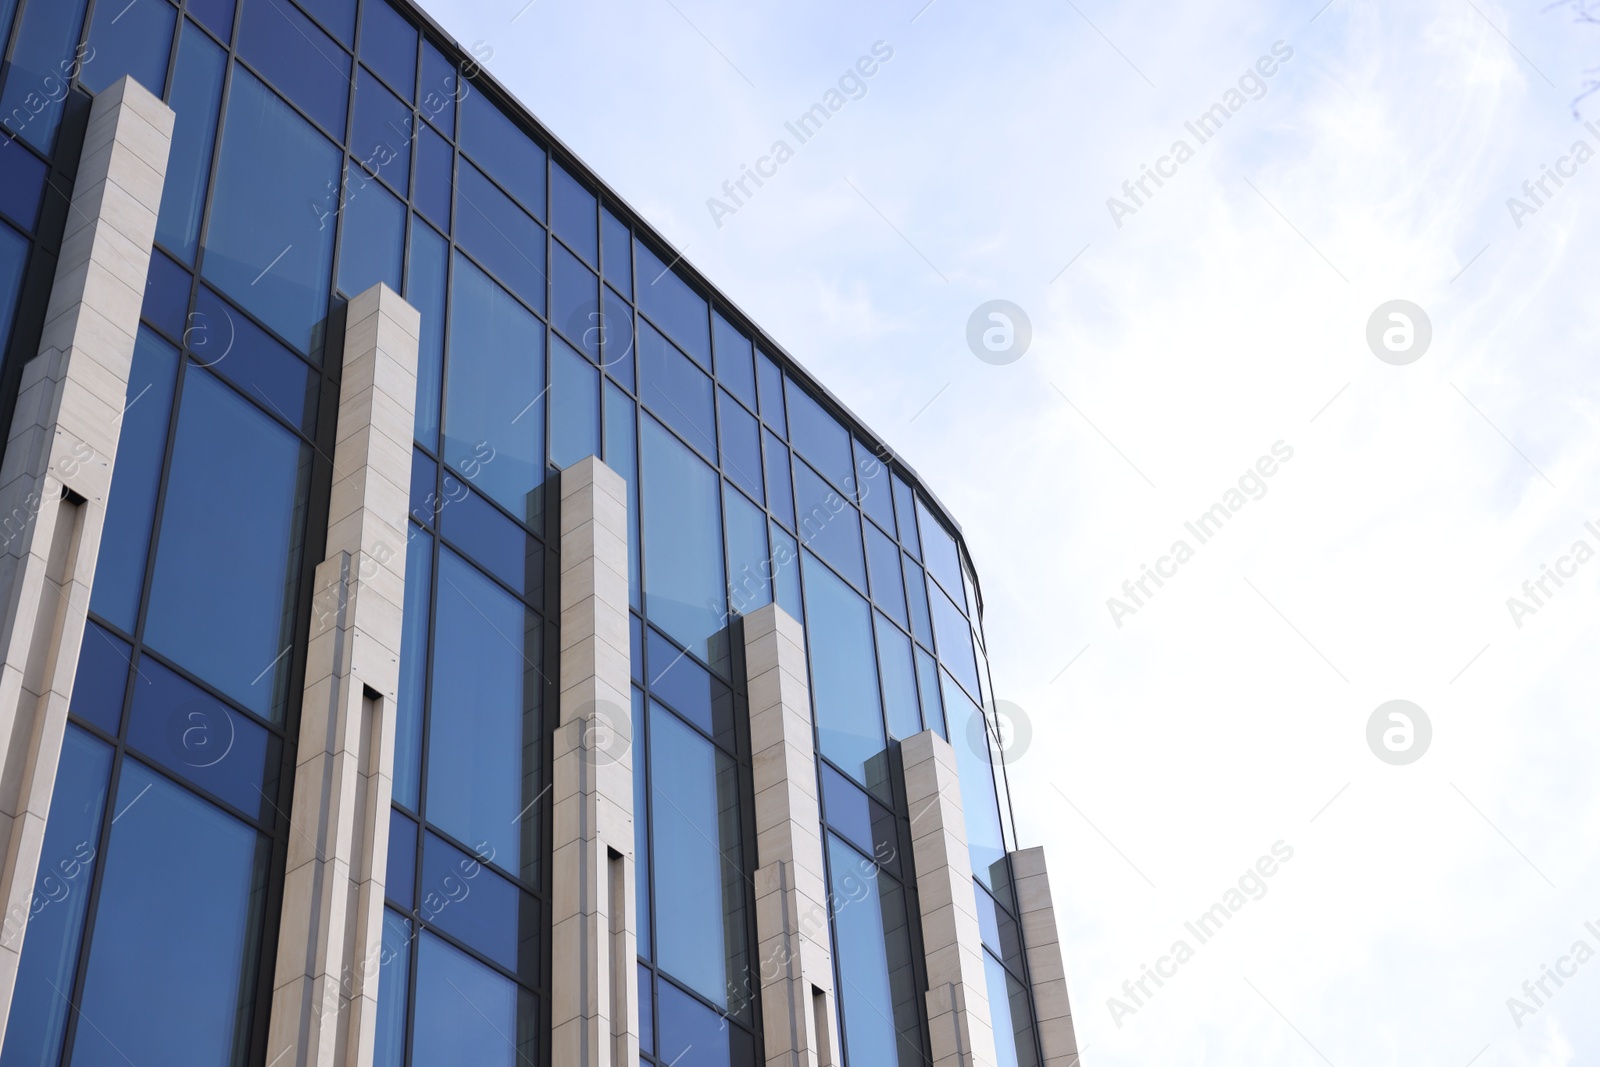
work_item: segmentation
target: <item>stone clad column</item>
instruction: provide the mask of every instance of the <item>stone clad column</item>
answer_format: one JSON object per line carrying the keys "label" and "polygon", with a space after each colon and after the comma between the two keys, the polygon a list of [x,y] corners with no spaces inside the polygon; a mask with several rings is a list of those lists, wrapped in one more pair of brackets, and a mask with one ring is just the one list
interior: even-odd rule
{"label": "stone clad column", "polygon": [[420,316],[388,287],[379,284],[348,303],[326,558],[317,568],[295,776],[288,854],[267,1060],[280,1066],[367,1067],[373,1060],[403,615],[408,499]]}
{"label": "stone clad column", "polygon": [[0,1041],[14,987],[92,589],[175,116],[160,100],[126,76],[97,96],[92,106],[38,355],[25,366],[0,475],[0,737],[0,907],[4,908],[4,936],[0,938]]}
{"label": "stone clad column", "polygon": [[636,1067],[639,1061],[637,954],[626,484],[621,477],[592,456],[564,470],[560,477],[560,720],[554,736],[554,806],[552,914],[554,975],[551,991],[554,1063],[567,1067]]}
{"label": "stone clad column", "polygon": [[826,871],[824,865],[805,641],[802,625],[774,604],[763,607],[743,619],[754,784],[758,867],[755,873],[760,989],[767,1067],[833,1067],[841,1062],[836,1033]]}
{"label": "stone clad column", "polygon": [[1080,1063],[1044,851],[1036,847],[1011,853],[1011,862],[1021,917],[1021,924],[1036,1020],[1044,1058],[1043,1067],[1077,1067]]}
{"label": "stone clad column", "polygon": [[928,1005],[934,1067],[996,1067],[997,1060],[988,997],[987,982],[956,756],[950,745],[931,730],[922,732],[902,741],[902,754],[929,986]]}

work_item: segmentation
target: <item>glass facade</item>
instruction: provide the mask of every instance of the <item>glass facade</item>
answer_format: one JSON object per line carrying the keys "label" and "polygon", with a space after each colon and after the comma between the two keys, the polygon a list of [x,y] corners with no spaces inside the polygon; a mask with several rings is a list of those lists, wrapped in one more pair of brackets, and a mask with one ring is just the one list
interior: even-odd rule
{"label": "glass facade", "polygon": [[[906,805],[896,779],[898,741],[930,728],[958,752],[979,900],[993,918],[991,995],[1026,985],[1005,853],[1014,846],[1003,778],[984,738],[987,679],[975,585],[958,536],[912,475],[408,3],[376,0],[0,0],[0,408],[11,411],[22,364],[36,352],[47,293],[90,94],[131,73],[178,115],[81,662],[1,1065],[88,1063],[264,1064],[315,564],[324,556],[345,301],[381,281],[422,311],[377,1046],[379,1064],[549,1063],[548,845],[559,562],[546,494],[559,470],[595,454],[627,482],[634,686],[639,956],[645,1063],[744,1066],[761,1048],[754,905],[755,838],[739,617],[774,601],[806,625],[843,1048],[852,1067],[926,1062],[928,1038]],[[1026,996],[1009,995],[1007,1063],[1038,1062]]]}

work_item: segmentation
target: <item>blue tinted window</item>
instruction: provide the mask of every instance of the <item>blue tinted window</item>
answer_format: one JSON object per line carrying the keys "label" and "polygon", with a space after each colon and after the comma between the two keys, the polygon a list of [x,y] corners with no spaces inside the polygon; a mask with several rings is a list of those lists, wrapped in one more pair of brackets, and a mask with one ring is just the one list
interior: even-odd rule
{"label": "blue tinted window", "polygon": [[396,901],[408,908],[413,907],[418,843],[417,838],[418,826],[415,821],[397,811],[391,809],[387,860],[385,876],[385,890],[387,897]]}
{"label": "blue tinted window", "polygon": [[821,752],[860,783],[876,791],[887,788],[886,741],[879,707],[877,669],[874,659],[870,611],[865,601],[807,552],[802,569],[805,589],[807,642],[812,674],[812,694]]}
{"label": "blue tinted window", "polygon": [[133,698],[129,714],[128,743],[157,762],[250,816],[263,816],[275,791],[265,789],[269,757],[276,754],[277,744],[259,724],[238,713],[146,655],[140,659],[133,681]]}
{"label": "blue tinted window", "polygon": [[642,401],[655,414],[672,427],[703,455],[709,458],[715,456],[715,424],[712,380],[647,323],[640,321],[638,351]]}
{"label": "blue tinted window", "polygon": [[222,152],[206,244],[204,276],[304,352],[311,351],[316,329],[326,316],[338,202],[331,190],[338,188],[341,153],[252,76],[240,69],[233,80],[224,128]]}
{"label": "blue tinted window", "polygon": [[[404,196],[410,193],[411,145],[413,137],[413,114],[409,104],[401,101],[364,68],[358,69],[355,111],[349,149],[366,173],[381,178]],[[352,174],[347,199],[357,198],[363,183]]]}
{"label": "blue tinted window", "polygon": [[545,217],[545,152],[477,86],[461,97],[461,148],[538,219]]}
{"label": "blue tinted window", "polygon": [[719,382],[741,399],[753,411],[757,406],[756,386],[751,342],[744,334],[726,320],[721,313],[713,310],[715,372]]}
{"label": "blue tinted window", "polygon": [[903,545],[914,558],[921,559],[921,550],[916,525],[915,507],[913,493],[909,485],[897,475],[892,475],[892,482],[899,537]]}
{"label": "blue tinted window", "polygon": [[[650,865],[647,768],[650,762],[645,757],[647,736],[644,694],[638,688],[630,688],[633,755],[636,906],[637,949],[639,956],[647,960],[652,958],[651,889],[653,882]],[[641,969],[640,995],[641,1013],[645,1011],[650,999],[645,972]],[[640,657],[635,647],[632,666],[635,673],[641,668]],[[641,1016],[641,1033],[647,1040],[650,1030]],[[634,633],[637,634],[637,618],[631,617]]]}
{"label": "blue tinted window", "polygon": [[[297,0],[346,45],[353,44],[356,15],[357,0]],[[280,4],[283,0],[270,0]]]}
{"label": "blue tinted window", "polygon": [[[437,492],[438,464],[419,449],[414,449],[409,488],[410,517],[417,523],[430,528],[443,506]],[[421,531],[413,529],[409,535],[409,540],[415,540]]]}
{"label": "blue tinted window", "polygon": [[644,591],[648,618],[701,658],[710,659],[711,638],[725,628],[726,616],[718,478],[711,469],[650,418],[644,421],[642,449]]}
{"label": "blue tinted window", "polygon": [[225,42],[231,41],[236,5],[236,0],[187,0],[186,11]]}
{"label": "blue tinted window", "polygon": [[449,1067],[525,1067],[538,1062],[537,1012],[531,995],[521,993],[512,982],[426,931],[420,937],[416,982],[416,1000],[411,1063]]}
{"label": "blue tinted window", "polygon": [[545,390],[544,355],[545,327],[475,266],[457,256],[450,339],[444,449],[444,459],[514,515],[527,518],[539,512],[533,496],[545,480],[542,398]]}
{"label": "blue tinted window", "polygon": [[640,568],[638,526],[638,499],[636,469],[636,409],[634,403],[613,383],[607,382],[605,389],[604,432],[604,460],[609,467],[623,477],[627,485],[628,498],[628,533],[630,602],[636,608],[640,606]]}
{"label": "blue tinted window", "polygon": [[551,220],[554,231],[571,248],[591,264],[598,264],[597,249],[597,202],[595,196],[559,164],[551,164]]}
{"label": "blue tinted window", "polygon": [[551,264],[551,322],[573,343],[583,349],[594,362],[600,363],[602,331],[596,328],[599,309],[599,282],[597,276],[569,251],[558,243],[552,245]]}
{"label": "blue tinted window", "polygon": [[920,1067],[924,1063],[905,894],[892,879],[878,875],[872,863],[831,834],[828,838],[830,889],[835,900],[860,902],[834,909],[834,942],[839,972],[846,977],[837,1000],[843,1022],[843,1051],[849,1063],[886,1067]]}
{"label": "blue tinted window", "polygon": [[856,495],[864,512],[882,528],[892,532],[894,528],[894,512],[889,468],[873,454],[871,448],[857,439],[853,441],[855,460],[855,485]]}
{"label": "blue tinted window", "polygon": [[515,885],[480,862],[490,856],[470,856],[430,832],[424,837],[419,912],[424,923],[441,930],[513,972],[522,966],[537,969],[538,946],[532,899],[520,891]]}
{"label": "blue tinted window", "polygon": [[87,45],[79,44],[87,0],[40,0],[26,4],[13,38],[13,46],[0,100],[0,127],[48,154],[61,118],[67,85],[86,67],[91,54]]}
{"label": "blue tinted window", "polygon": [[589,455],[598,455],[600,450],[599,373],[595,366],[558,338],[553,343],[551,355],[551,462],[563,469]]}
{"label": "blue tinted window", "polygon": [[156,234],[157,239],[191,265],[197,248],[206,187],[209,178],[226,64],[226,53],[204,34],[186,22],[182,31],[170,102],[176,117]]}
{"label": "blue tinted window", "polygon": [[799,553],[799,548],[795,539],[784,531],[775,523],[768,522],[771,537],[775,595],[778,605],[792,617],[798,620],[803,618]]}
{"label": "blue tinted window", "polygon": [[662,970],[720,1007],[729,1007],[729,996],[744,973],[743,917],[744,895],[739,863],[740,837],[737,822],[737,768],[733,761],[659,705],[652,703],[650,723],[653,853],[670,861],[655,864],[655,898],[671,905],[672,921],[658,927],[656,962]]}
{"label": "blue tinted window", "polygon": [[406,228],[406,211],[403,202],[379,185],[352,174],[352,183],[343,214],[343,232],[340,257],[339,289],[352,298],[381,281],[396,292],[400,292]]}
{"label": "blue tinted window", "polygon": [[986,980],[999,1067],[1033,1067],[1037,1062],[1029,1011],[1027,1006],[1028,992],[1022,984],[1010,976],[1000,962],[988,952],[983,952]]}
{"label": "blue tinted window", "polygon": [[[871,799],[866,792],[824,763],[820,767],[822,792],[827,824],[853,843],[866,855],[891,870],[897,869],[898,844],[894,817],[887,807]],[[876,875],[869,866],[860,865],[860,857],[851,857],[853,866],[870,876]],[[848,898],[853,903],[859,902],[857,898]]]}
{"label": "blue tinted window", "polygon": [[473,255],[501,281],[542,314],[545,309],[545,234],[542,228],[476,168],[463,161],[459,168],[456,201],[457,216],[456,237],[461,246]]}
{"label": "blue tinted window", "polygon": [[946,590],[958,596],[962,595],[961,569],[956,543],[951,535],[919,498],[917,505],[924,563],[931,576],[937,580]]}
{"label": "blue tinted window", "polygon": [[[38,871],[36,875],[0,1062],[0,1067],[29,1067],[57,1063],[69,1013],[69,1000],[62,994],[73,986],[95,864],[111,764],[111,749],[69,724],[63,740]],[[9,947],[22,932],[21,918],[6,918],[4,940]]]}
{"label": "blue tinted window", "polygon": [[733,748],[733,713],[730,688],[681,651],[651,627],[648,632],[648,686],[651,694],[727,748]]}
{"label": "blue tinted window", "polygon": [[922,569],[908,558],[902,557],[905,590],[907,595],[913,635],[926,646],[933,648],[933,634],[928,599],[928,587]]}
{"label": "blue tinted window", "polygon": [[763,430],[763,437],[765,442],[764,461],[765,478],[768,488],[767,497],[768,507],[776,517],[791,528],[795,526],[796,519],[791,476],[791,459],[789,451],[771,431]]}
{"label": "blue tinted window", "polygon": [[536,553],[536,543],[522,526],[514,522],[479,495],[470,491],[452,476],[446,474],[443,497],[440,504],[442,532],[461,552],[512,588],[537,601],[542,584],[542,572]]}
{"label": "blue tinted window", "polygon": [[948,738],[942,700],[938,669],[935,661],[929,653],[920,648],[915,648],[915,656],[923,717],[927,728],[935,730],[940,736]]}
{"label": "blue tinted window", "polygon": [[127,681],[131,663],[131,646],[90,621],[85,628],[78,667],[74,681],[70,709],[72,715],[91,723],[113,736],[119,733]]}
{"label": "blue tinted window", "polygon": [[762,511],[731,486],[724,486],[730,607],[737,614],[747,614],[772,601],[771,576],[772,568],[767,543],[767,517]]}
{"label": "blue tinted window", "polygon": [[246,825],[132,760],[124,760],[115,805],[115,821],[106,855],[81,1002],[82,1013],[96,1025],[77,1029],[71,1063],[80,1067],[124,1062],[199,1067],[235,1062],[237,1042],[245,1037],[251,1014],[240,1007],[251,1002],[260,931],[254,905],[266,876],[267,850]]}
{"label": "blue tinted window", "polygon": [[374,1067],[404,1067],[404,1042],[409,988],[410,946],[413,935],[410,920],[386,908],[384,913],[375,1042]]}
{"label": "blue tinted window", "polygon": [[799,534],[803,543],[840,571],[860,590],[866,590],[866,575],[862,549],[860,517],[856,509],[805,464],[797,460],[794,469]]}
{"label": "blue tinted window", "polygon": [[979,693],[979,689],[971,629],[965,617],[947,595],[934,586],[930,586],[928,592],[940,661],[972,693]]}
{"label": "blue tinted window", "polygon": [[902,582],[901,553],[896,545],[869,523],[865,528],[872,599],[876,604],[904,627],[909,627],[906,599]]}
{"label": "blue tinted window", "polygon": [[352,66],[348,54],[291,4],[280,0],[245,0],[238,53],[268,80],[330,134],[341,139],[344,133]]}
{"label": "blue tinted window", "polygon": [[454,176],[454,152],[448,142],[426,125],[418,127],[419,139],[417,147],[415,203],[420,211],[441,228],[449,228]]}
{"label": "blue tinted window", "polygon": [[245,707],[279,722],[286,699],[289,657],[283,654],[292,641],[305,489],[306,451],[292,436],[207,373],[191,368],[186,376],[161,525],[146,622],[146,641]]}
{"label": "blue tinted window", "polygon": [[[638,967],[640,1050],[647,1055],[654,1054],[654,996],[652,988],[652,973],[642,964]],[[644,762],[636,759],[636,765]],[[640,929],[648,929],[647,924]],[[649,954],[644,954],[647,959]]]}
{"label": "blue tinted window", "polygon": [[162,459],[165,449],[178,358],[176,350],[142,327],[136,342],[113,477],[91,599],[91,610],[127,632],[132,634],[143,585]]}
{"label": "blue tinted window", "polygon": [[631,250],[631,240],[628,227],[608,210],[603,210],[602,230],[605,279],[627,297],[631,298],[633,292]]}
{"label": "blue tinted window", "polygon": [[760,432],[757,420],[726,393],[719,391],[718,396],[721,435],[720,442],[721,467],[727,475],[759,500],[765,495],[760,444]]}
{"label": "blue tinted window", "polygon": [[854,487],[851,438],[848,432],[812,398],[793,381],[787,383],[787,404],[790,428],[790,440],[795,450],[807,459],[838,488],[851,493]]}
{"label": "blue tinted window", "polygon": [[456,102],[467,90],[454,65],[438,48],[425,39],[422,50],[422,62],[418,96],[419,109],[425,117],[448,136],[454,138],[456,131]]}
{"label": "blue tinted window", "polygon": [[414,811],[418,810],[424,702],[430,617],[433,539],[412,526],[406,559],[406,579],[402,642],[399,661],[400,681],[396,706],[396,729],[393,777],[393,799]]}
{"label": "blue tinted window", "polygon": [[531,846],[537,818],[523,812],[537,794],[537,687],[539,656],[538,630],[521,604],[450,551],[440,552],[434,631],[434,659],[429,719],[437,727],[429,731],[427,799],[427,819],[458,839],[483,849],[499,865],[531,881],[536,879],[536,855]]}
{"label": "blue tinted window", "polygon": [[636,240],[635,249],[639,264],[638,305],[660,328],[707,370],[711,369],[709,311],[706,301],[641,242]]}
{"label": "blue tinted window", "polygon": [[173,339],[181,339],[184,333],[189,305],[191,275],[169,257],[157,250],[151,256],[141,313],[142,318]]}
{"label": "blue tinted window", "polygon": [[234,311],[208,287],[200,286],[186,338],[192,352],[204,366],[212,368],[281,417],[310,434],[315,416],[315,399],[320,380],[305,362],[260,328]]}
{"label": "blue tinted window", "polygon": [[131,76],[158,98],[164,96],[176,11],[166,0],[145,0],[128,4],[98,3],[91,21],[88,42],[94,61],[84,63],[80,79],[81,85],[98,94],[125,74]]}
{"label": "blue tinted window", "polygon": [[414,99],[417,65],[418,30],[383,0],[368,0],[362,14],[358,52],[363,61],[387,81],[408,103]]}
{"label": "blue tinted window", "polygon": [[737,1028],[729,1026],[723,1017],[674,987],[671,983],[663,981],[659,985],[659,1061],[678,1067],[739,1067],[754,1062],[748,1035]]}
{"label": "blue tinted window", "polygon": [[874,614],[874,620],[878,643],[879,664],[885,713],[889,735],[893,738],[902,740],[922,731],[911,640],[881,614]]}
{"label": "blue tinted window", "polygon": [[634,317],[632,308],[608,285],[601,290],[604,305],[599,325],[602,336],[602,350],[603,364],[611,375],[631,391],[635,388],[634,355]]}
{"label": "blue tinted window", "polygon": [[[948,674],[940,672],[943,703],[947,713],[949,735],[957,758],[962,801],[974,874],[986,887],[994,888],[996,873],[1001,871],[1006,851],[1001,829],[1001,818],[995,788],[989,745],[983,743],[988,727],[982,711],[952,680]],[[970,739],[980,739],[978,744],[970,743]]]}
{"label": "blue tinted window", "polygon": [[[25,230],[32,231],[43,196],[48,170],[47,165],[32,154],[22,151],[0,150],[0,211]],[[0,28],[6,23],[0,18]]]}
{"label": "blue tinted window", "polygon": [[759,412],[763,420],[777,432],[780,437],[787,437],[788,432],[784,409],[783,374],[774,361],[765,353],[758,350],[757,357]]}
{"label": "blue tinted window", "polygon": [[449,249],[447,240],[426,225],[417,224],[412,230],[406,295],[408,302],[420,312],[420,334],[417,368],[418,382],[415,413],[415,438],[431,449],[438,450],[439,423],[446,322],[446,302]]}

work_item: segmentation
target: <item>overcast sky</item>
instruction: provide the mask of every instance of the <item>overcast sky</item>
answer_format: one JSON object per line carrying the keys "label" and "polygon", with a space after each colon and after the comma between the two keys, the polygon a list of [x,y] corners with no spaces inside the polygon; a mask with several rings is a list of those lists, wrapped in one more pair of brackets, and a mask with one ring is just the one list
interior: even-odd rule
{"label": "overcast sky", "polygon": [[[997,696],[1024,708],[1034,736],[1011,770],[1022,842],[1048,847],[1078,1035],[1088,1065],[1558,1065],[1600,1062],[1600,958],[1578,964],[1576,941],[1600,953],[1599,631],[1595,615],[1600,551],[1595,220],[1600,181],[1600,95],[1572,114],[1588,68],[1600,65],[1600,30],[1538,0],[1464,0],[1153,3],[1073,2],[714,3],[709,0],[424,0],[458,40],[493,47],[492,71],[714,281],[906,458],[961,521],[981,578]],[[965,338],[973,310],[998,298],[1025,309],[1033,339],[1022,359],[1001,367],[976,359]],[[1420,760],[1391,766],[1369,749],[1367,724],[1380,704],[1400,698],[1424,709],[1433,737]],[[1382,362],[1368,345],[1368,319],[1390,300],[1413,301],[1431,322],[1431,343]],[[893,54],[808,144],[784,131],[880,41]],[[1294,853],[1205,945],[1186,930],[1280,842]],[[797,150],[755,194],[719,219],[706,203],[783,138]],[[1182,939],[1194,956],[1136,1003],[1122,989]],[[1183,540],[1194,552],[1138,604],[1121,592]],[[1184,528],[1214,505],[1244,501],[1206,544]],[[1240,105],[1203,145],[1186,124],[1229,102]],[[1228,497],[1274,446],[1292,457]],[[1548,964],[1577,975],[1532,988]],[[1171,175],[1135,192],[1145,164]],[[1162,162],[1183,139],[1194,157]]]}

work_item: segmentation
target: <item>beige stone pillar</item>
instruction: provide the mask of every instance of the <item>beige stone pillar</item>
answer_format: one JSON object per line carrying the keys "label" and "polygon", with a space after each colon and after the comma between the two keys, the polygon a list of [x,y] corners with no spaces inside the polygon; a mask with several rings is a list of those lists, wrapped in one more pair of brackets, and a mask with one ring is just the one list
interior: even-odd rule
{"label": "beige stone pillar", "polygon": [[0,1041],[15,983],[92,587],[174,123],[174,112],[132,79],[125,77],[96,96],[90,115],[39,352],[23,369],[16,410],[0,471],[0,756],[0,898],[6,934],[0,941]]}
{"label": "beige stone pillar", "polygon": [[1044,1058],[1043,1067],[1078,1067],[1080,1062],[1044,851],[1036,847],[1012,853],[1011,862],[1021,916],[1021,925],[1037,1026]]}
{"label": "beige stone pillar", "polygon": [[554,977],[551,990],[554,1062],[567,1067],[635,1067],[639,1061],[639,1031],[636,917],[626,484],[621,477],[592,456],[566,469],[560,477],[560,718],[554,741],[554,807],[552,912]]}
{"label": "beige stone pillar", "polygon": [[957,759],[950,745],[932,731],[924,731],[901,742],[929,989],[927,996],[934,1067],[995,1067],[997,1062],[973,878],[961,797]]}
{"label": "beige stone pillar", "polygon": [[835,1024],[834,987],[830,943],[827,881],[824,863],[804,632],[801,624],[775,605],[767,605],[743,619],[753,769],[758,866],[755,874],[760,991],[767,1067],[833,1067],[841,1062]]}
{"label": "beige stone pillar", "polygon": [[326,558],[317,568],[297,755],[286,875],[269,1034],[268,1061],[281,1066],[366,1067],[373,1059],[403,614],[409,478],[420,317],[388,287],[379,284],[348,303]]}

